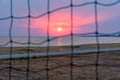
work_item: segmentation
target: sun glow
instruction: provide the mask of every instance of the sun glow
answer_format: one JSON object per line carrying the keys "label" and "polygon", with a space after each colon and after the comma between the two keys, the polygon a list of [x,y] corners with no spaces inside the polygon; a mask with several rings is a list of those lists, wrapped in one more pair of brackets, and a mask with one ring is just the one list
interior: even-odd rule
{"label": "sun glow", "polygon": [[[53,13],[50,18],[49,25],[49,35],[52,36],[58,36],[69,35],[71,32],[71,22],[69,12],[55,12],[57,13]],[[76,13],[75,14],[73,17],[73,33],[77,34],[87,32],[92,31],[95,29],[91,28],[94,24],[94,15],[89,14],[89,17],[87,13],[81,13],[81,15],[80,15]],[[37,35],[38,35],[38,36],[42,34],[42,35],[46,36],[48,25],[48,20],[46,16],[36,19],[32,19],[31,24],[32,31],[31,29],[32,34]],[[98,15],[99,19],[99,22],[103,22],[112,18],[113,15],[110,15],[105,14],[101,15]],[[21,26],[26,26],[27,29],[27,24],[21,24]]]}
{"label": "sun glow", "polygon": [[63,31],[62,30],[62,28],[60,27],[56,30],[59,32]]}
{"label": "sun glow", "polygon": [[66,22],[61,21],[59,22],[51,22],[50,26],[50,30],[48,31],[50,31],[50,35],[56,36],[60,36],[64,35],[69,34],[70,28],[69,30],[70,26],[69,28],[70,25]]}

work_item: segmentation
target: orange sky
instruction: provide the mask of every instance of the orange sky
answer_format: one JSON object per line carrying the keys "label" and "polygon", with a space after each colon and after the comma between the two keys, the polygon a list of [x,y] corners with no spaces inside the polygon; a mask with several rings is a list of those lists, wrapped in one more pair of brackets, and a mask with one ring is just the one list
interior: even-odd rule
{"label": "orange sky", "polygon": [[[51,14],[49,28],[50,36],[58,36],[70,34],[71,29],[70,22],[71,24],[70,19],[70,13],[56,13],[52,15]],[[73,31],[74,33],[78,32],[77,33],[81,31],[82,33],[83,25],[85,25],[94,24],[95,20],[94,22],[94,15],[88,16],[90,17],[85,16],[81,16],[76,14],[73,16],[73,25],[74,23],[73,28],[74,26]],[[47,17],[41,17],[43,18],[36,19],[32,19],[32,23],[31,24],[32,28],[33,28],[37,29],[38,33],[37,31],[38,34],[42,31],[45,35],[47,31]],[[99,16],[99,22],[103,21],[109,18],[111,15],[110,16],[106,15],[103,15]],[[61,28],[61,31],[58,31],[58,28]]]}
{"label": "orange sky", "polygon": [[[55,11],[51,11],[53,10],[64,6],[69,5],[69,0],[60,0],[62,1],[56,0],[51,0],[50,3],[50,12],[51,10],[50,17],[50,26],[49,28],[50,36],[58,36],[70,34],[71,29],[70,14],[70,8],[62,9]],[[76,33],[80,33],[95,32],[95,18],[93,5],[85,5],[87,6],[77,7],[73,7],[73,11],[74,15],[73,16],[73,32]],[[106,32],[108,33],[119,32],[120,30],[119,24],[120,18],[120,13],[119,8],[120,10],[120,6],[119,4],[115,4],[117,5],[107,7],[99,6],[98,7],[98,16],[99,32],[106,33]],[[31,18],[31,35],[36,36],[46,36],[47,28],[47,13],[44,17],[38,18],[34,18],[36,19]],[[16,36],[27,36],[28,32],[28,19],[26,18],[22,19],[14,19],[12,31],[12,34]],[[33,0],[31,3],[31,15],[33,16],[37,16],[47,12],[47,4],[46,0]],[[22,0],[18,1],[14,0],[13,3],[13,16],[18,17],[20,17],[28,15],[28,8],[26,4],[27,4],[25,0]],[[1,18],[8,17],[10,13],[9,14],[10,9],[9,7],[10,1],[4,0],[1,3],[0,1],[1,10],[0,15]],[[1,27],[0,28],[0,35],[6,35],[10,34],[5,30],[9,30],[10,22],[10,20],[1,20],[0,22],[0,26],[3,26]],[[74,5],[79,4],[86,2],[89,2],[86,0],[73,0]],[[109,4],[110,3],[114,1],[108,1],[102,0],[104,1],[97,1],[100,2]],[[6,9],[2,9],[3,7]],[[57,29],[61,29],[60,31]]]}

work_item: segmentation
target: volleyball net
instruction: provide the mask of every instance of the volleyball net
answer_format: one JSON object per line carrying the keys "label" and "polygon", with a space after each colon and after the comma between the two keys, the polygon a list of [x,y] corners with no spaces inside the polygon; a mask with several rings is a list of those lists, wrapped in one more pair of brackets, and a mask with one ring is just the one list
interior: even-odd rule
{"label": "volleyball net", "polygon": [[[27,0],[27,5],[26,3],[28,13],[26,16],[22,16],[20,17],[13,14],[13,7],[14,9],[13,2],[15,0],[10,0],[9,9],[10,7],[10,15],[6,17],[0,18],[1,23],[3,21],[9,20],[10,22],[8,32],[9,36],[9,40],[5,43],[0,45],[1,49],[1,51],[3,50],[9,53],[3,56],[1,54],[0,57],[1,55],[0,66],[0,79],[3,80],[105,80],[119,80],[120,78],[120,74],[119,69],[120,71],[119,56],[119,49],[117,49],[113,51],[105,50],[101,50],[101,46],[99,36],[100,38],[100,34],[105,36],[106,37],[110,37],[109,35],[112,35],[112,37],[116,37],[119,38],[119,35],[115,35],[120,33],[119,32],[113,33],[108,34],[107,36],[106,33],[100,33],[99,30],[98,11],[98,6],[107,7],[113,6],[119,4],[120,0],[117,0],[108,4],[99,2],[99,0],[92,1],[83,3],[73,4],[73,0],[69,0],[69,5],[61,7],[55,8],[57,9],[50,10],[51,5],[50,4],[51,0],[47,0],[46,2],[47,6],[46,8],[46,12],[37,16],[32,15],[31,12],[31,4],[32,0]],[[93,32],[85,33],[80,33],[74,34],[74,22],[75,22],[73,18],[74,14],[74,9],[77,8],[87,6],[89,5],[93,5],[94,17],[93,16],[94,20],[95,27]],[[61,10],[67,10],[65,9],[69,9],[69,18],[70,22],[69,27],[69,34],[55,37],[51,37],[50,33],[51,27],[51,15]],[[32,19],[36,19],[44,17],[45,15],[47,20],[45,30],[46,28],[46,39],[39,43],[32,43],[31,40],[32,36],[31,31],[33,29],[31,23],[32,23]],[[13,30],[14,26],[13,25],[15,20],[25,20],[27,23],[27,38],[27,42],[23,42],[15,41],[13,37]],[[86,36],[91,34],[94,35],[96,44],[92,45],[88,46],[90,47],[85,46],[84,48],[88,48],[88,49],[94,46],[97,49],[92,49],[92,51],[85,52],[85,51],[79,49],[83,47],[81,45],[77,46],[74,45],[74,37],[75,35],[80,36]],[[59,38],[65,37],[66,36],[70,36],[70,42],[69,46],[62,46],[61,50],[56,52],[54,52],[55,49],[61,47],[52,47],[50,46],[50,42]],[[24,50],[23,53],[28,53],[23,55],[25,55],[25,57],[18,58],[14,58],[14,56],[22,55],[24,54],[14,54],[15,52],[15,48],[13,44],[22,45],[27,45],[27,46],[20,49],[16,47],[16,53],[19,53],[19,51]],[[43,52],[36,52],[39,54],[45,54],[38,57],[33,55],[31,58],[31,55],[35,53],[31,53],[33,49],[38,50],[43,50]],[[31,45],[39,46],[43,44],[46,44],[46,46],[42,48],[40,47],[31,48]],[[68,50],[64,53],[66,54],[61,54],[64,48],[68,48]],[[75,52],[77,47],[79,51],[80,52]],[[59,54],[60,52],[60,55],[53,55],[53,53]],[[117,45],[119,48],[119,44],[114,44]],[[5,58],[7,59],[2,59],[2,57],[3,57]],[[0,26],[0,27],[4,27],[5,26]],[[5,46],[9,45],[9,47]],[[107,51],[109,52],[104,52]],[[0,52],[1,53],[2,53],[4,52]],[[84,53],[86,54],[81,54]]]}

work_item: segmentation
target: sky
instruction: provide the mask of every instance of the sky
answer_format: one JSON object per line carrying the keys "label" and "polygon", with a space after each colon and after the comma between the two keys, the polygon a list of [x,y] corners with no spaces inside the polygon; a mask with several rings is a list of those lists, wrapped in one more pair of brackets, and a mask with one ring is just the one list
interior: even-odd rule
{"label": "sky", "polygon": [[[97,7],[98,9],[98,24],[99,28],[98,28],[100,33],[111,33],[120,32],[120,3],[117,4],[112,6],[107,7],[98,5]],[[94,8],[94,4],[90,4],[92,5],[88,5],[80,7],[74,7],[73,10],[73,33],[76,34],[84,33],[95,32],[95,23]],[[68,9],[64,9],[56,11],[50,14],[50,23],[49,32],[50,36],[58,36],[70,34],[71,27],[70,24],[71,24],[70,17],[70,8],[66,8]],[[31,36],[46,36],[47,34],[47,15],[44,16],[39,18],[33,19],[31,19],[31,25],[30,23],[31,31]],[[28,36],[28,20],[27,18],[25,19],[14,19],[13,22],[12,32],[12,36]],[[31,10],[31,15],[33,16],[37,16],[47,12],[47,0],[30,0]],[[19,17],[26,16],[28,15],[27,0],[13,0],[13,16],[17,16]],[[10,0],[0,0],[0,18],[4,18],[10,16]],[[9,36],[10,20],[11,19],[8,19],[4,20],[0,20],[0,36]],[[50,0],[50,11],[51,11],[55,9],[69,5],[70,5],[70,0]],[[88,2],[95,1],[93,0],[73,0],[73,4],[76,5]],[[117,1],[119,0],[98,0],[98,2],[106,4],[109,4]]]}

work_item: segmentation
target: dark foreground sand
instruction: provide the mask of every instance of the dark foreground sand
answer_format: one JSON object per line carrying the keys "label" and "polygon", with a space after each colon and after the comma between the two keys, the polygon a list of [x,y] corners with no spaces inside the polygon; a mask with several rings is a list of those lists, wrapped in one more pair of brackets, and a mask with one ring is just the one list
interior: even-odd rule
{"label": "dark foreground sand", "polygon": [[[99,77],[98,75],[99,80],[120,80],[120,51],[108,51],[106,52],[100,52],[98,72],[99,72]],[[87,54],[75,55],[73,57],[73,80],[95,80],[96,74],[95,75],[96,70],[95,66],[96,58],[96,53],[85,53]],[[71,56],[69,55],[60,55],[58,56],[50,56],[48,60],[49,60],[49,65],[48,63],[49,69],[48,73],[49,75],[49,80],[70,80],[71,74],[70,75],[71,70],[70,66]],[[35,57],[30,59],[30,63],[29,80],[47,80],[46,77],[46,64],[47,58],[45,57]],[[26,80],[26,76],[27,62],[29,60],[22,58],[20,59],[13,59],[12,61],[12,65],[13,67],[11,72],[11,76],[12,76],[11,80]],[[8,69],[9,64],[9,60],[0,60],[0,80],[9,80],[9,67]],[[112,46],[110,47],[116,47],[114,46],[116,45]],[[109,46],[107,45],[106,45],[107,47]]]}
{"label": "dark foreground sand", "polygon": [[[113,51],[109,52],[104,52],[100,53],[99,70],[99,76],[100,80],[120,80],[120,51]],[[95,68],[96,54],[94,53],[88,53],[86,54],[78,55],[74,55],[73,64],[74,64],[73,69],[73,80],[95,80]],[[60,56],[55,56],[49,57],[49,76],[50,80],[70,80],[70,70],[71,72],[70,65],[70,56],[68,55],[62,55]],[[46,77],[46,57],[39,57],[37,58],[31,58],[30,61],[30,69],[29,76],[30,80],[47,80]],[[12,64],[14,68],[13,68],[11,73],[12,77],[12,80],[26,80],[26,73],[27,63],[27,59],[14,59],[13,61],[12,59]],[[8,71],[9,73],[9,68],[4,68],[8,66],[9,60],[0,60],[0,80],[8,80],[8,75],[9,77]],[[15,69],[16,68],[18,69]]]}

